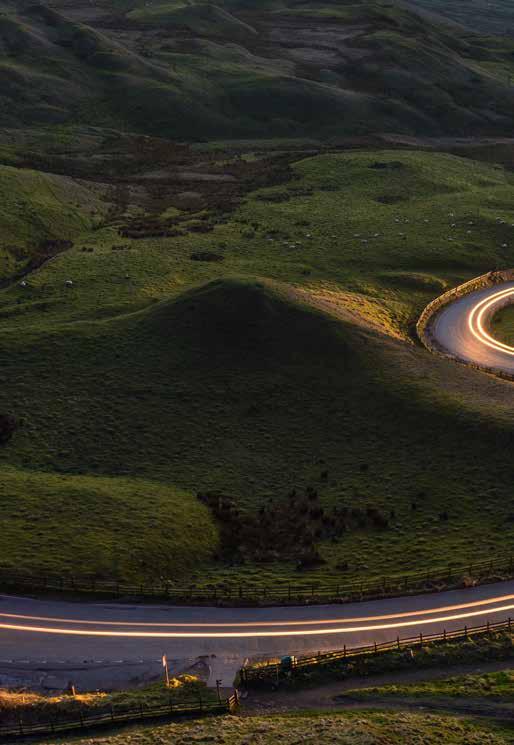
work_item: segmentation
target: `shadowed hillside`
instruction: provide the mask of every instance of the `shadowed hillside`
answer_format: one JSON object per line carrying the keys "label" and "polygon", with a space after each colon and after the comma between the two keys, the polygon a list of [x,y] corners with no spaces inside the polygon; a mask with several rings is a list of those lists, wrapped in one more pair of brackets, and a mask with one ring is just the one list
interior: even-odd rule
{"label": "shadowed hillside", "polygon": [[87,3],[58,0],[52,7],[30,2],[13,4],[2,0],[0,22],[0,125],[89,122],[102,126],[123,126],[152,135],[183,138],[308,135],[338,136],[386,131],[432,134],[509,133],[514,112],[514,94],[507,77],[514,70],[513,43],[459,33],[437,21],[430,21],[398,4],[367,0],[355,3],[320,0],[316,2],[258,3],[229,0],[216,4],[204,2]]}

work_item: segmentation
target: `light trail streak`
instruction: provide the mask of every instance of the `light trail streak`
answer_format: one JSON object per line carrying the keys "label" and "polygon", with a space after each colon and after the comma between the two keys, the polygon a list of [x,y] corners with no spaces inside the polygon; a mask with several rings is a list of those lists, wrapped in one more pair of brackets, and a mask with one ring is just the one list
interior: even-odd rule
{"label": "light trail streak", "polygon": [[497,303],[510,296],[514,296],[514,289],[513,287],[500,291],[478,302],[471,310],[468,317],[468,325],[471,333],[479,342],[495,350],[509,355],[514,356],[514,347],[506,344],[493,338],[484,328],[484,315]]}
{"label": "light trail streak", "polygon": [[[38,626],[28,626],[13,624],[0,624],[0,630],[6,630],[60,635],[110,637],[149,638],[240,638],[304,636],[344,634],[369,631],[388,630],[415,626],[420,624],[419,620],[364,626],[339,627],[332,629],[312,629],[277,631],[227,632],[157,632],[135,631],[111,631],[72,629]],[[461,620],[474,617],[514,610],[514,604],[510,604],[491,609],[484,609],[426,619],[422,623],[430,624]]]}
{"label": "light trail streak", "polygon": [[[226,628],[295,626],[328,625],[339,623],[350,624],[348,623],[368,622],[397,619],[409,617],[415,617],[466,609],[506,602],[514,599],[514,594],[460,604],[456,604],[429,609],[422,609],[414,611],[383,615],[328,619],[313,619],[292,621],[271,621],[208,623],[202,622],[196,623],[188,622],[162,623],[158,621],[150,622],[109,621],[61,618],[7,613],[0,613],[0,618],[6,618],[19,620],[40,621],[81,625],[132,627],[187,628]],[[489,612],[494,612],[496,608],[489,608]]]}

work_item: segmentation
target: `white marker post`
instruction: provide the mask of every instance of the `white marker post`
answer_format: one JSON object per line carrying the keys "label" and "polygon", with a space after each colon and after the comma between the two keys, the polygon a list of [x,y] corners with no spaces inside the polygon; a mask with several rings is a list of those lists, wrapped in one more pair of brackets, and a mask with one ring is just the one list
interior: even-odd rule
{"label": "white marker post", "polygon": [[164,654],[162,657],[162,664],[165,671],[165,680],[166,686],[168,689],[170,685],[169,670],[167,656]]}

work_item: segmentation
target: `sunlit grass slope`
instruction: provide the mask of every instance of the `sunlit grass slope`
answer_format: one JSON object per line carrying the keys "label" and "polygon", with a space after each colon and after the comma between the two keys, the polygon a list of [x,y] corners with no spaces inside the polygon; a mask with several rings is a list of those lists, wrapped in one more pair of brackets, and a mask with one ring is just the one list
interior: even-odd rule
{"label": "sunlit grass slope", "polygon": [[[74,524],[84,530],[101,514],[108,483],[124,524],[123,539],[127,559],[114,560],[114,518],[83,544],[84,557],[95,540],[105,547],[80,568],[116,574],[136,571],[128,557],[131,546],[151,545],[154,529],[142,482],[151,484],[158,516],[169,512],[176,533],[168,533],[167,521],[154,518],[164,552],[151,554],[152,571],[193,576],[199,582],[230,577],[297,578],[294,561],[277,553],[274,562],[257,566],[249,556],[245,565],[228,568],[206,560],[216,549],[213,528],[197,531],[198,520],[186,517],[196,492],[218,489],[231,498],[250,519],[262,505],[279,504],[294,487],[301,496],[309,485],[318,489],[324,509],[379,509],[390,526],[382,530],[351,526],[334,541],[318,541],[325,562],[312,576],[333,575],[341,562],[349,564],[342,577],[377,575],[490,555],[511,545],[514,533],[511,487],[512,404],[509,385],[442,362],[409,342],[409,325],[424,305],[446,287],[499,265],[514,265],[512,177],[503,170],[450,156],[396,151],[319,156],[295,164],[297,178],[284,185],[250,194],[242,205],[209,233],[192,233],[167,239],[120,240],[116,222],[96,231],[29,278],[28,287],[14,286],[0,295],[0,410],[14,412],[21,426],[0,457],[7,478],[32,478],[29,515],[38,509],[51,527],[57,550],[47,552],[47,565],[62,566],[68,556],[62,547],[70,525],[46,500],[61,473],[60,499],[66,498],[66,483],[81,491]],[[8,542],[2,561],[38,569],[42,559],[33,551],[34,539],[12,507],[22,487],[11,485],[5,494],[9,508],[2,516]],[[192,252],[214,251],[224,259],[216,262],[191,261]],[[93,518],[81,505],[96,504]],[[139,544],[138,523],[147,526]]]}
{"label": "sunlit grass slope", "polygon": [[[168,745],[185,745],[193,741],[199,745],[204,745],[220,739],[228,745],[242,745],[251,741],[263,745],[274,745],[278,740],[285,745],[291,745],[300,741],[308,743],[329,742],[339,745],[409,745],[420,742],[424,745],[435,745],[443,742],[448,745],[505,745],[512,742],[512,729],[506,724],[494,723],[486,719],[477,720],[436,715],[398,712],[358,712],[340,715],[329,712],[323,712],[319,714],[229,717],[153,727],[134,728],[119,734],[90,735],[87,739],[78,738],[78,745]],[[61,742],[53,737],[51,743]]]}
{"label": "sunlit grass slope", "polygon": [[78,576],[90,573],[98,577],[123,577],[133,582],[155,580],[162,576],[176,577],[197,568],[210,559],[217,546],[217,531],[207,510],[192,495],[171,486],[139,478],[117,478],[25,471],[10,468],[1,470],[0,499],[2,511],[2,530],[0,534],[0,550],[2,566],[22,571],[49,571]]}
{"label": "sunlit grass slope", "polygon": [[53,252],[45,247],[45,240],[72,240],[82,233],[87,232],[100,221],[106,210],[106,204],[102,200],[106,190],[86,183],[81,184],[69,178],[44,174],[40,172],[0,166],[0,280],[22,271],[33,261]]}

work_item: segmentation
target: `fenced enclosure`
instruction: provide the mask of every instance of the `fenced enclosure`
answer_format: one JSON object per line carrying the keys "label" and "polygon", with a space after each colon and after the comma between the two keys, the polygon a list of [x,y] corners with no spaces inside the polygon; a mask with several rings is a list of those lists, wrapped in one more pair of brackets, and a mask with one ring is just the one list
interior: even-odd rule
{"label": "fenced enclosure", "polygon": [[286,673],[294,676],[295,671],[314,669],[338,661],[352,660],[373,655],[378,655],[395,650],[422,648],[424,645],[442,643],[452,640],[457,641],[501,631],[510,632],[514,629],[514,624],[510,618],[506,621],[493,623],[470,627],[465,626],[461,629],[439,633],[427,634],[420,633],[415,636],[379,643],[377,642],[359,647],[346,648],[307,656],[286,658],[287,666],[281,661],[273,660],[243,667],[240,672],[240,680],[243,685],[248,687],[257,686],[263,683],[272,683],[279,680]]}
{"label": "fenced enclosure", "polygon": [[46,574],[39,576],[0,568],[0,592],[11,593],[29,592],[60,593],[71,595],[86,595],[109,598],[139,598],[183,604],[244,605],[250,606],[325,603],[341,603],[437,591],[514,577],[514,559],[512,553],[481,561],[432,567],[426,570],[395,576],[386,576],[369,580],[348,580],[338,577],[322,582],[302,578],[295,582],[277,581],[266,584],[245,582],[183,586],[166,577],[151,583],[134,583],[83,576]]}
{"label": "fenced enclosure", "polygon": [[16,724],[0,725],[0,739],[15,738],[37,735],[58,734],[100,727],[108,727],[150,720],[171,720],[186,717],[196,717],[232,713],[236,711],[239,705],[238,693],[234,691],[227,699],[216,702],[203,702],[201,698],[192,702],[182,701],[175,702],[170,698],[169,705],[156,707],[141,705],[137,708],[110,707],[109,711],[104,711],[94,714],[78,713],[68,717],[64,716],[56,717],[52,720],[39,722],[28,722],[19,717]]}

